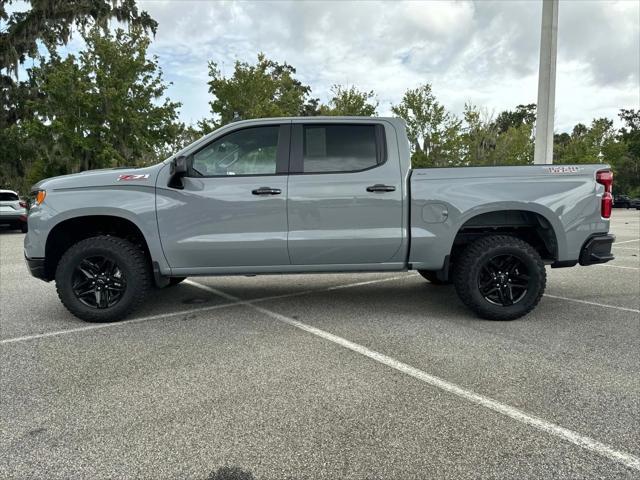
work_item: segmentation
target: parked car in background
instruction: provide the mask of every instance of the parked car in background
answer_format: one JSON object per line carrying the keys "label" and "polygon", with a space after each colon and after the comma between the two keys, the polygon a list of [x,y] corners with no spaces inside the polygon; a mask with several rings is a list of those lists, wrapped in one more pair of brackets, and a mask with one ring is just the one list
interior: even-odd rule
{"label": "parked car in background", "polygon": [[23,233],[27,232],[27,207],[26,202],[20,200],[18,193],[11,190],[0,190],[0,225],[8,225],[12,228],[16,229],[20,229]]}
{"label": "parked car in background", "polygon": [[640,199],[636,198],[632,198],[626,195],[616,195],[614,198],[614,207],[617,208],[627,208],[627,209],[631,208],[640,209]]}

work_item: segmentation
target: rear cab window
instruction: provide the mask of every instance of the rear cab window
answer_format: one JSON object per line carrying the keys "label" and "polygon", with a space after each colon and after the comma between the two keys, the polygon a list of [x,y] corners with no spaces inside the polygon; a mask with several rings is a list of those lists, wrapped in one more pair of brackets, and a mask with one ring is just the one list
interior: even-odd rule
{"label": "rear cab window", "polygon": [[294,126],[293,136],[291,173],[302,173],[306,174],[321,173],[345,173],[362,171],[377,167],[385,162],[384,131],[382,125],[372,124],[305,124]]}

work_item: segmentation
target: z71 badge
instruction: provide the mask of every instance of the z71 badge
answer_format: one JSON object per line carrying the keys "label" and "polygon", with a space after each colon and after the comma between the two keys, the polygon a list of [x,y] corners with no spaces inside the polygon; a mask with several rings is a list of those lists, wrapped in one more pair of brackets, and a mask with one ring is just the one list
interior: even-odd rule
{"label": "z71 badge", "polygon": [[121,174],[117,179],[117,181],[124,181],[141,180],[145,180],[149,178],[149,174]]}
{"label": "z71 badge", "polygon": [[545,170],[550,173],[556,174],[571,173],[577,173],[581,171],[583,167],[571,166],[553,166],[549,167],[545,167]]}

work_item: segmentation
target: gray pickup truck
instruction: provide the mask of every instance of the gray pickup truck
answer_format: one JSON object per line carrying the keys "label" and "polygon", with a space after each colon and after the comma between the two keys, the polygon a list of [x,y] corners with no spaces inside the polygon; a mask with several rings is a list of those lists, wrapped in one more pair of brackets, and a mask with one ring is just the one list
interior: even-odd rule
{"label": "gray pickup truck", "polygon": [[200,139],[160,164],[145,168],[97,170],[43,180],[33,187],[25,246],[26,261],[33,275],[46,281],[55,280],[60,300],[73,314],[87,321],[115,321],[124,317],[143,300],[148,290],[177,284],[188,276],[340,272],[383,272],[416,270],[432,284],[453,283],[462,302],[482,318],[501,320],[517,319],[534,308],[543,294],[546,282],[545,266],[566,267],[611,261],[613,236],[608,233],[612,202],[612,173],[608,165],[532,166],[411,169],[409,148],[404,121],[395,118],[317,117],[252,120],[232,123]]}

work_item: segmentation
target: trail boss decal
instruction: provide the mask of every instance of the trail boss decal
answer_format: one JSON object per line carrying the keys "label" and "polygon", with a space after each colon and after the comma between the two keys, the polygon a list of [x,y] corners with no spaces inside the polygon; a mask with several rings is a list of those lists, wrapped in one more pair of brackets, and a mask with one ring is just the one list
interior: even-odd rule
{"label": "trail boss decal", "polygon": [[117,181],[124,181],[141,180],[145,180],[149,178],[149,174],[121,174],[117,179]]}
{"label": "trail boss decal", "polygon": [[577,173],[581,171],[583,167],[571,166],[554,166],[550,167],[545,167],[545,170],[549,173],[556,174],[573,173]]}

